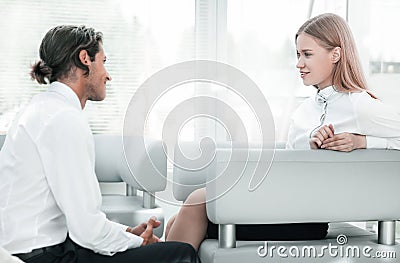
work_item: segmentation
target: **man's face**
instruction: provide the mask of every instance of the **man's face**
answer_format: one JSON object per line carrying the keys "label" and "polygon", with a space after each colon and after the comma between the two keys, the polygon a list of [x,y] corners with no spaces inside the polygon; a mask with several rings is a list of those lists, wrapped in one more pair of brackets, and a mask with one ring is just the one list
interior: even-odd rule
{"label": "man's face", "polygon": [[87,79],[86,91],[88,95],[88,100],[96,101],[100,101],[105,99],[106,93],[106,85],[107,81],[111,81],[111,77],[108,73],[104,65],[106,61],[106,56],[104,52],[102,44],[100,42],[99,48],[100,48],[99,52],[95,55],[95,59],[89,67],[89,75]]}

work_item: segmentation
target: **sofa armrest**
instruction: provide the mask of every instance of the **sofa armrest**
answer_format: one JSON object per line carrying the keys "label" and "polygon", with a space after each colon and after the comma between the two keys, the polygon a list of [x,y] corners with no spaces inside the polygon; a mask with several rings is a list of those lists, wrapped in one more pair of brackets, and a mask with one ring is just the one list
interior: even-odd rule
{"label": "sofa armrest", "polygon": [[[124,182],[136,189],[140,190],[144,190],[148,192],[156,192],[165,190],[167,179],[167,160],[162,141],[148,138],[138,137],[132,137],[123,142],[123,137],[119,135],[112,135],[104,134],[104,135],[94,135],[95,142],[96,174],[100,182]],[[136,147],[144,142],[145,148]]]}

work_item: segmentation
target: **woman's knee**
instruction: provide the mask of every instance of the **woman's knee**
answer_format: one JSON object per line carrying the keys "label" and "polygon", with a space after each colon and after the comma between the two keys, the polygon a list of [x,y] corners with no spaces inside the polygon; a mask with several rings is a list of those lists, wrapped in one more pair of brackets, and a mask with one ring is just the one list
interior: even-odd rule
{"label": "woman's knee", "polygon": [[206,192],[205,188],[201,188],[194,191],[190,194],[189,195],[186,200],[184,204],[189,205],[204,204],[206,201]]}

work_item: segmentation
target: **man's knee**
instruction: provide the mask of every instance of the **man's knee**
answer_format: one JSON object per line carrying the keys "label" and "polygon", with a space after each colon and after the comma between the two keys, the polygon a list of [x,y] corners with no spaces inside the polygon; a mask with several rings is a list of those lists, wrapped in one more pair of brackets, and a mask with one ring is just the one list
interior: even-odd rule
{"label": "man's knee", "polygon": [[168,242],[175,246],[177,254],[176,252],[175,256],[176,254],[176,262],[183,263],[200,263],[197,253],[193,247],[193,246],[187,243],[181,242]]}

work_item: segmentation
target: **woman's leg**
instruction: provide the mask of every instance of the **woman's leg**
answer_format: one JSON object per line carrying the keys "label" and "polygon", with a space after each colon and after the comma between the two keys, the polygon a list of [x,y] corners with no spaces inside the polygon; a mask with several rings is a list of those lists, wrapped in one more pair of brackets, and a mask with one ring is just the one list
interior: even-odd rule
{"label": "woman's leg", "polygon": [[166,231],[166,241],[176,241],[185,242],[191,244],[195,249],[197,251],[201,243],[204,239],[207,230],[208,220],[206,212],[206,195],[205,188],[202,188],[195,191],[190,194],[178,213],[175,218],[171,218],[170,222],[168,222],[169,228],[167,233]]}
{"label": "woman's leg", "polygon": [[171,228],[174,223],[177,216],[177,214],[176,214],[172,216],[169,220],[166,226],[165,233],[165,240],[167,240],[169,233],[169,232]]}

